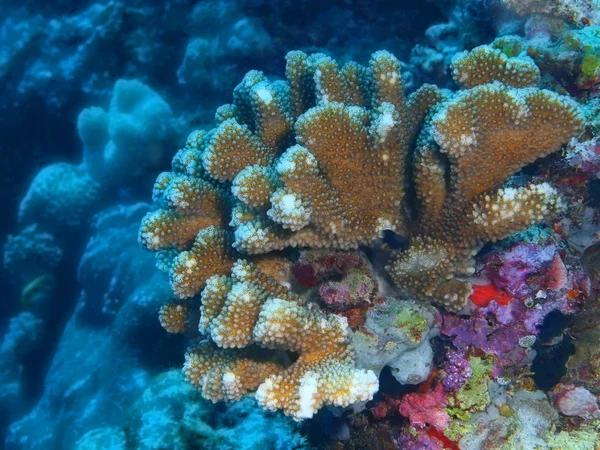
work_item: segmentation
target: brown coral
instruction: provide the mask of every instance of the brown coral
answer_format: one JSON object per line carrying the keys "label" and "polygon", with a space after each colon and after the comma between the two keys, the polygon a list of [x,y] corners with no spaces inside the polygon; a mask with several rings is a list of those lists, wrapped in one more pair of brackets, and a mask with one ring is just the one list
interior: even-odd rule
{"label": "brown coral", "polygon": [[218,255],[216,268],[195,264],[209,254],[201,254],[204,244],[196,239],[196,232],[210,226],[223,227],[226,196],[222,188],[229,190],[235,199],[230,222],[234,229],[234,247],[246,253],[261,253],[293,246],[352,248],[371,242],[385,229],[400,231],[404,225],[401,207],[404,191],[405,162],[410,140],[414,138],[429,104],[438,100],[437,89],[421,90],[415,105],[416,114],[408,115],[403,92],[399,61],[388,52],[377,52],[372,57],[368,68],[352,63],[340,69],[335,61],[321,54],[308,56],[299,51],[288,54],[287,82],[269,82],[260,72],[250,71],[234,92],[233,104],[219,108],[217,119],[220,123],[213,131],[193,133],[173,161],[173,171],[161,175],[156,182],[153,199],[162,208],[144,218],[140,234],[141,245],[152,250],[175,250],[184,252],[169,262],[165,251],[161,255],[163,268],[169,271],[171,282],[178,296],[191,297],[199,292],[210,274],[226,272],[231,258],[226,254]]}
{"label": "brown coral", "polygon": [[[258,389],[256,395],[260,404],[268,409],[281,409],[298,420],[310,417],[324,404],[347,405],[372,398],[378,384],[375,374],[355,367],[353,354],[349,346],[345,319],[332,315],[327,316],[316,308],[303,306],[303,302],[247,261],[239,260],[234,266],[231,277],[214,276],[209,280],[203,294],[202,318],[199,326],[219,347],[206,343],[191,348],[187,354],[184,370],[188,379],[203,391],[204,396],[213,400],[235,400],[245,393]],[[254,344],[273,350],[284,349],[301,355],[288,368],[275,359],[276,354],[258,350]]]}
{"label": "brown coral", "polygon": [[472,287],[464,279],[473,272],[472,257],[483,243],[500,239],[511,233],[529,226],[558,211],[561,205],[557,191],[547,183],[533,184],[517,188],[497,188],[509,176],[527,164],[556,150],[582,127],[582,120],[575,104],[549,91],[511,88],[497,82],[461,92],[441,105],[420,137],[415,162],[415,177],[416,191],[419,202],[419,233],[408,250],[397,255],[389,270],[396,284],[408,290],[413,296],[438,303],[453,311],[460,310],[466,303]]}
{"label": "brown coral", "polygon": [[188,305],[180,303],[167,303],[160,308],[159,313],[159,320],[161,325],[167,332],[175,334],[181,334],[186,332],[190,329],[191,321],[190,319],[194,316]]}
{"label": "brown coral", "polygon": [[[144,218],[139,237],[143,246],[158,253],[158,266],[167,271],[175,294],[188,299],[187,309],[171,306],[163,308],[162,321],[169,331],[181,332],[193,317],[192,312],[200,307],[199,331],[212,341],[193,346],[186,356],[185,374],[208,398],[233,400],[254,389],[260,404],[269,409],[279,409],[299,420],[311,416],[324,404],[345,405],[370,399],[378,386],[374,373],[357,368],[344,317],[323,313],[318,307],[290,291],[286,278],[290,271],[279,255],[263,254],[294,246],[345,249],[371,243],[384,229],[405,233],[412,239],[407,251],[397,252],[389,270],[395,282],[416,298],[433,301],[455,312],[463,306],[472,288],[466,279],[473,271],[472,257],[484,242],[493,241],[544,218],[561,207],[556,191],[546,183],[500,188],[505,179],[531,161],[555,151],[581,127],[582,121],[575,105],[548,90],[511,87],[534,84],[537,72],[529,65],[492,52],[489,61],[476,56],[482,51],[475,49],[473,56],[463,55],[455,67],[460,80],[473,88],[453,95],[427,84],[405,100],[399,61],[387,52],[374,53],[367,68],[351,62],[340,68],[330,57],[293,52],[287,56],[286,81],[269,82],[261,72],[250,71],[234,91],[233,104],[221,106],[216,115],[218,126],[209,132],[194,132],[173,160],[172,171],[158,177],[153,196],[160,209]],[[298,357],[293,363],[275,357],[283,350]],[[484,77],[478,65],[485,63],[497,65]]]}
{"label": "brown coral", "polygon": [[526,87],[538,85],[540,78],[540,71],[531,58],[527,57],[514,57],[510,58],[499,50],[487,45],[482,45],[471,50],[458,53],[452,58],[452,73],[454,80],[464,88],[470,88],[495,81],[499,81],[505,85],[516,87]]}

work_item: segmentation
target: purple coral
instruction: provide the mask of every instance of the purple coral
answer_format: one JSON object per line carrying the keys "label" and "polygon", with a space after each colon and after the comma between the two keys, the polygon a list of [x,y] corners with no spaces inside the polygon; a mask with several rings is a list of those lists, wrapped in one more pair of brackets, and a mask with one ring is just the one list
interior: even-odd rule
{"label": "purple coral", "polygon": [[522,323],[512,323],[504,325],[493,318],[493,315],[484,313],[481,310],[466,320],[452,315],[445,315],[441,333],[451,337],[454,345],[458,348],[465,351],[471,346],[477,347],[488,354],[496,355],[500,360],[507,363],[512,362],[518,363],[523,361],[527,355],[528,351],[518,345],[519,339],[531,333],[525,331]]}
{"label": "purple coral", "polygon": [[505,290],[512,295],[521,298],[531,294],[533,291],[527,281],[530,276],[540,272],[552,263],[555,252],[555,246],[540,247],[542,246],[521,243],[514,246],[507,252],[503,254],[498,253],[491,256],[485,270],[486,274],[496,287]]}
{"label": "purple coral", "polygon": [[463,318],[450,314],[443,314],[442,334],[451,337],[454,346],[462,350],[466,350],[471,346],[476,347],[491,355],[495,355],[501,363],[523,363],[528,354],[528,349],[519,345],[519,341],[526,336],[536,336],[545,317],[554,310],[558,310],[566,314],[573,314],[576,310],[577,306],[570,301],[568,297],[561,292],[554,293],[549,291],[545,302],[538,304],[531,308],[526,307],[523,301],[514,301],[506,305],[501,305],[493,301],[486,307],[475,309],[470,317]]}
{"label": "purple coral", "polygon": [[465,357],[465,353],[457,351],[449,351],[447,354],[447,360],[444,369],[446,375],[445,376],[442,381],[445,388],[450,391],[458,391],[466,381],[471,378],[472,372],[471,364]]}

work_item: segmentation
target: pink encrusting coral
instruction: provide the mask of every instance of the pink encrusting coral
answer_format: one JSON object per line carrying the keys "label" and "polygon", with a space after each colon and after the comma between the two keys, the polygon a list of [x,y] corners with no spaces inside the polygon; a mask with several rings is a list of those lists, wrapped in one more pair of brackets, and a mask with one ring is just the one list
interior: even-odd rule
{"label": "pink encrusting coral", "polygon": [[448,424],[450,417],[444,409],[448,402],[447,397],[441,384],[438,384],[432,391],[425,393],[413,393],[405,395],[402,400],[399,409],[400,413],[409,419],[411,424],[417,428],[422,428],[429,425],[439,430],[444,430]]}

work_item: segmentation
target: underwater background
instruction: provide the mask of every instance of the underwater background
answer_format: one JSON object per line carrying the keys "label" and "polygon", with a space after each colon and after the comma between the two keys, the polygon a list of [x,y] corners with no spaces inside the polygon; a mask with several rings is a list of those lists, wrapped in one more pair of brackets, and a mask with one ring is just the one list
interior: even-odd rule
{"label": "underwater background", "polygon": [[0,3],[0,181],[2,262],[0,275],[0,440],[6,449],[591,449],[600,449],[600,6],[599,0],[205,0],[121,0],[76,1],[5,0]]}

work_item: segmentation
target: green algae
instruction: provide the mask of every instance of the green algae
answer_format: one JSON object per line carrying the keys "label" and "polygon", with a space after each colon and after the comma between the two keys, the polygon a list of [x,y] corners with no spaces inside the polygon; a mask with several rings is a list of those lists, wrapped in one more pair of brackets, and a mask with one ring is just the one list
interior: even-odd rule
{"label": "green algae", "polygon": [[487,383],[489,379],[489,373],[492,369],[492,365],[481,358],[472,356],[469,359],[472,369],[472,376],[468,382],[463,385],[456,395],[456,399],[459,403],[460,407],[463,411],[481,411],[489,404],[490,400]]}
{"label": "green algae", "polygon": [[600,436],[598,432],[591,427],[587,427],[580,430],[572,431],[562,431],[555,434],[549,433],[546,439],[548,449],[559,450],[591,450],[600,448]]}
{"label": "green algae", "polygon": [[420,342],[422,338],[422,334],[428,330],[428,326],[427,321],[423,318],[418,309],[408,308],[408,307],[401,310],[396,316],[393,322],[393,326],[403,330],[412,342],[416,343]]}

